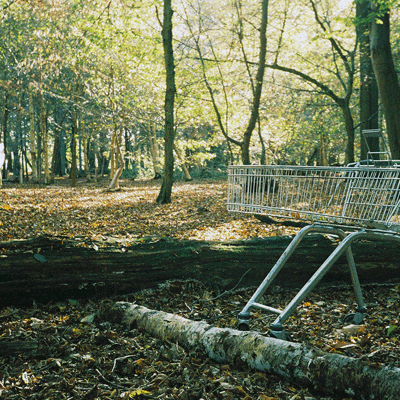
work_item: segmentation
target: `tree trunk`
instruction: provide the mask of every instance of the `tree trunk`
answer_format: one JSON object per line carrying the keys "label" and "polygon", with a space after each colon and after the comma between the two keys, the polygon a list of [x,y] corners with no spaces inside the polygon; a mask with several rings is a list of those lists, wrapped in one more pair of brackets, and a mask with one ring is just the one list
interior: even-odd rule
{"label": "tree trunk", "polygon": [[[111,239],[95,242],[74,241],[63,238],[41,237],[22,241],[0,242],[1,255],[0,284],[0,302],[9,305],[19,303],[31,304],[32,300],[44,302],[61,300],[67,298],[82,298],[130,293],[147,288],[157,287],[159,283],[174,279],[196,279],[216,288],[224,290],[234,287],[242,276],[241,285],[246,286],[258,286],[285,250],[292,238],[286,236],[251,240],[223,242],[179,241],[171,239],[141,238],[135,240]],[[310,235],[305,238],[274,281],[274,285],[290,288],[303,286],[336,247],[337,241],[327,236]],[[352,246],[361,283],[382,282],[399,277],[399,251],[397,243],[376,241],[372,242],[360,241]],[[324,278],[321,284],[342,284],[351,282],[345,257],[341,257]]]}
{"label": "tree trunk", "polygon": [[266,33],[268,17],[268,0],[262,0],[261,24],[259,29],[260,33],[260,41],[258,65],[255,86],[253,96],[253,101],[251,113],[249,121],[243,136],[243,140],[241,148],[242,154],[242,161],[244,165],[250,165],[251,163],[249,150],[251,137],[259,116],[259,109],[264,77],[265,65],[267,49],[267,42]]}
{"label": "tree trunk", "polygon": [[5,160],[4,145],[3,143],[0,143],[0,189],[2,186],[2,168]]}
{"label": "tree trunk", "polygon": [[61,132],[63,123],[69,112],[69,110],[64,110],[64,113],[61,117],[61,111],[57,105],[53,115],[55,123],[54,134],[54,139],[53,152],[51,164],[51,169],[50,173],[51,177],[51,182],[54,182],[55,175],[57,174],[62,177],[61,170],[61,158],[62,160],[61,141],[62,141]]}
{"label": "tree trunk", "polygon": [[368,361],[335,354],[326,353],[307,345],[289,342],[263,336],[255,332],[243,332],[226,328],[218,328],[203,322],[195,322],[176,315],[160,311],[151,310],[141,306],[123,302],[103,306],[103,316],[119,322],[123,320],[130,329],[134,327],[145,330],[149,334],[162,340],[169,340],[187,349],[199,349],[209,357],[220,363],[234,363],[238,361],[245,363],[250,367],[257,370],[277,375],[288,381],[301,386],[311,386],[318,390],[330,395],[348,396],[350,393],[365,400],[370,399],[397,399],[400,385],[400,368],[382,366],[378,368],[369,365]]}
{"label": "tree trunk", "polygon": [[54,133],[54,139],[53,150],[50,173],[51,181],[52,182],[54,182],[56,171],[60,172],[60,160],[61,162],[60,153],[60,128],[59,126],[55,126]]}
{"label": "tree trunk", "polygon": [[384,111],[391,155],[393,159],[400,159],[400,87],[393,60],[390,43],[390,25],[389,12],[387,11],[384,15],[380,16],[378,21],[375,17],[371,23],[370,38],[370,46],[372,63],[378,86]]}
{"label": "tree trunk", "polygon": [[110,154],[110,176],[112,180],[118,168],[118,136],[119,134],[117,126],[116,127],[115,117],[113,117],[113,131],[111,139]]}
{"label": "tree trunk", "polygon": [[8,178],[8,170],[9,166],[8,157],[8,139],[7,141],[8,135],[8,119],[9,115],[8,102],[9,95],[6,92],[4,104],[3,119],[2,129],[3,143],[3,152],[5,157],[4,166],[3,170],[2,171],[4,180]]}
{"label": "tree trunk", "polygon": [[260,164],[262,165],[266,165],[266,147],[263,138],[261,129],[260,116],[258,118],[258,134],[260,142],[261,147]]}
{"label": "tree trunk", "polygon": [[49,185],[50,181],[49,158],[48,142],[47,121],[47,113],[43,90],[40,90],[40,119],[41,133],[43,142],[44,172],[44,183]]}
{"label": "tree trunk", "polygon": [[191,181],[192,179],[188,169],[187,169],[185,161],[181,154],[181,153],[175,143],[174,145],[174,149],[177,156],[181,163],[181,166],[185,176],[185,180],[187,181]]}
{"label": "tree trunk", "polygon": [[108,188],[109,191],[118,190],[119,190],[119,179],[124,169],[124,167],[123,165],[117,169],[112,179]]}
{"label": "tree trunk", "polygon": [[79,125],[78,117],[77,106],[75,103],[73,106],[72,118],[71,141],[71,170],[70,174],[71,182],[71,187],[75,187],[76,186],[77,176],[77,144],[78,128],[79,130],[78,123]]}
{"label": "tree trunk", "polygon": [[32,179],[35,183],[38,179],[37,163],[37,159],[36,140],[37,140],[35,132],[35,120],[34,107],[32,90],[33,90],[31,85],[29,93],[29,103],[30,125],[30,149],[32,169]]}
{"label": "tree trunk", "polygon": [[124,169],[124,162],[121,147],[122,143],[122,133],[118,130],[116,124],[113,134],[111,148],[111,170],[110,177],[111,175],[111,180],[108,190],[119,190],[119,179]]}
{"label": "tree trunk", "polygon": [[162,34],[166,75],[166,86],[165,103],[164,107],[165,113],[164,152],[165,152],[164,165],[164,173],[163,180],[160,192],[156,200],[157,203],[162,204],[171,203],[171,198],[173,182],[174,162],[173,146],[175,133],[174,122],[174,106],[176,89],[175,84],[175,71],[173,47],[172,24],[172,20],[173,12],[171,4],[171,0],[164,0],[164,16],[163,21]]}
{"label": "tree trunk", "polygon": [[[378,89],[371,61],[370,47],[370,43],[368,31],[368,22],[361,22],[357,27],[356,32],[359,45],[360,67],[360,91],[359,95],[360,109],[360,130],[379,129],[379,106],[378,102],[379,98]],[[360,159],[363,160],[367,159],[367,151],[380,152],[379,142],[379,138],[372,137],[366,138],[361,138],[360,146],[361,152]],[[359,20],[365,21],[370,11],[370,1],[365,0],[356,2],[356,15]]]}
{"label": "tree trunk", "polygon": [[354,142],[355,136],[354,127],[354,123],[349,103],[346,99],[342,102],[340,102],[344,118],[345,125],[347,134],[347,141],[346,148],[345,163],[347,164],[355,162],[354,153]]}
{"label": "tree trunk", "polygon": [[147,130],[148,137],[149,143],[149,148],[154,170],[154,179],[158,179],[161,178],[160,167],[157,145],[155,136],[152,134],[154,134],[154,130],[153,126],[151,122],[149,122]]}
{"label": "tree trunk", "polygon": [[86,180],[89,181],[91,180],[90,170],[88,152],[88,134],[84,128],[84,126],[82,123],[82,141],[83,153],[84,171]]}
{"label": "tree trunk", "polygon": [[327,133],[323,130],[320,134],[320,138],[319,142],[320,142],[319,146],[318,163],[317,165],[322,166],[327,166],[329,165],[328,158],[328,140]]}

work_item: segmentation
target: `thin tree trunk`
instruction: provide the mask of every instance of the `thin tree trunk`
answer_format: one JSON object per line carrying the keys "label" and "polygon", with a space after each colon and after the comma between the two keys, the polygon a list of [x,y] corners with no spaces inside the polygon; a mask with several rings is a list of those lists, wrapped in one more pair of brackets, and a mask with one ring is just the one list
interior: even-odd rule
{"label": "thin tree trunk", "polygon": [[83,156],[84,166],[85,176],[88,181],[92,180],[91,179],[90,170],[88,155],[88,140],[86,131],[83,129],[83,125],[82,127],[82,136]]}
{"label": "thin tree trunk", "polygon": [[8,133],[8,117],[9,113],[8,104],[8,93],[6,93],[5,98],[4,110],[3,115],[3,124],[2,128],[3,132],[3,148],[4,156],[5,158],[3,171],[2,171],[4,179],[8,179],[8,170],[9,166],[8,153],[7,139]]}
{"label": "thin tree trunk", "polygon": [[[379,105],[378,103],[379,97],[377,84],[373,70],[370,53],[370,42],[368,32],[368,22],[361,22],[357,27],[356,31],[359,44],[360,68],[360,91],[359,95],[360,107],[360,130],[378,129],[379,125]],[[365,140],[361,137],[360,147],[361,153],[360,160],[366,160],[368,151],[375,152],[379,152],[379,138],[372,137]],[[366,21],[370,8],[370,1],[364,0],[356,2],[356,12],[357,18],[361,21]]]}
{"label": "thin tree trunk", "polygon": [[54,115],[55,124],[54,135],[54,142],[52,159],[51,164],[51,170],[50,172],[51,182],[54,182],[55,174],[57,173],[62,177],[61,168],[61,139],[62,141],[61,134],[61,130],[65,119],[69,112],[68,108],[64,113],[64,114],[60,120],[57,117],[57,110],[55,110]]}
{"label": "thin tree trunk", "polygon": [[123,171],[124,167],[122,166],[121,165],[116,171],[112,179],[108,188],[109,191],[118,190],[119,188],[119,179]]}
{"label": "thin tree trunk", "polygon": [[339,102],[342,110],[347,134],[347,138],[345,164],[353,163],[355,159],[354,152],[355,132],[354,127],[354,123],[350,107],[348,101],[344,100]]}
{"label": "thin tree trunk", "polygon": [[32,85],[29,92],[29,103],[30,125],[30,149],[32,169],[32,179],[35,183],[38,180],[37,165],[36,139],[35,130],[35,121],[34,106],[33,102]]}
{"label": "thin tree trunk", "polygon": [[111,178],[111,182],[108,188],[110,190],[119,190],[119,179],[124,169],[124,164],[121,146],[122,137],[122,133],[116,128],[113,135],[112,154]]}
{"label": "thin tree trunk", "polygon": [[104,318],[120,322],[122,319],[131,330],[133,327],[145,330],[149,334],[162,340],[169,340],[187,349],[199,349],[213,360],[222,363],[234,363],[238,360],[257,370],[277,375],[290,382],[303,386],[311,386],[327,394],[345,396],[352,392],[357,398],[368,399],[397,399],[400,385],[400,368],[382,366],[378,368],[369,365],[367,361],[335,354],[329,354],[307,345],[280,340],[263,336],[255,332],[243,332],[232,329],[215,327],[203,322],[192,321],[176,315],[160,311],[151,310],[141,306],[125,302],[121,302],[114,305],[104,304],[103,313]]}
{"label": "thin tree trunk", "polygon": [[77,144],[78,126],[79,122],[78,119],[77,106],[75,103],[73,106],[72,125],[71,136],[72,134],[71,141],[71,170],[70,174],[71,180],[71,187],[75,187],[76,186],[77,176]]}
{"label": "thin tree trunk", "polygon": [[147,131],[149,143],[149,148],[153,166],[154,172],[154,179],[158,179],[161,178],[160,167],[156,142],[155,138],[153,135],[154,130],[151,122],[149,122]]}
{"label": "thin tree trunk", "polygon": [[43,148],[44,176],[44,183],[49,185],[50,181],[49,157],[48,144],[47,120],[46,115],[46,107],[43,90],[41,88],[40,95],[40,118],[41,132],[43,144]]}
{"label": "thin tree trunk", "polygon": [[171,4],[171,0],[164,0],[164,13],[162,29],[162,34],[166,75],[166,89],[164,111],[165,109],[165,128],[164,137],[165,145],[164,149],[165,153],[164,166],[164,173],[163,180],[160,192],[156,200],[157,203],[162,204],[171,203],[171,198],[173,182],[174,160],[173,147],[175,134],[174,123],[174,106],[176,89],[175,84],[175,71],[173,47],[172,38],[172,20],[173,12]]}
{"label": "thin tree trunk", "polygon": [[187,181],[191,181],[192,179],[190,175],[189,170],[187,169],[185,161],[181,154],[181,153],[178,147],[174,143],[174,149],[177,156],[181,163],[181,166],[185,176],[185,180]]}
{"label": "thin tree trunk", "polygon": [[4,145],[3,143],[0,143],[0,189],[2,186],[2,168],[5,160]]}
{"label": "thin tree trunk", "polygon": [[385,116],[387,131],[392,158],[400,160],[400,87],[396,70],[394,65],[390,42],[390,24],[389,9],[385,14],[379,17],[379,22],[375,17],[371,23],[370,38],[370,46],[372,63],[378,86]]}
{"label": "thin tree trunk", "polygon": [[262,134],[261,127],[260,117],[258,117],[258,134],[261,146],[260,164],[262,165],[266,165],[266,148]]}
{"label": "thin tree trunk", "polygon": [[261,25],[259,29],[260,33],[260,42],[258,66],[254,91],[252,108],[250,118],[243,136],[243,142],[241,147],[242,155],[242,161],[245,166],[251,164],[249,147],[252,134],[258,120],[259,114],[259,109],[264,77],[265,66],[267,47],[267,42],[266,33],[268,18],[268,0],[262,0]]}
{"label": "thin tree trunk", "polygon": [[54,182],[55,177],[56,165],[57,163],[59,166],[60,160],[60,127],[56,126],[54,132],[54,141],[52,159],[51,163],[50,176],[51,182]]}
{"label": "thin tree trunk", "polygon": [[115,172],[117,168],[116,163],[116,143],[117,129],[114,122],[114,128],[111,139],[110,154],[110,176],[112,180],[114,178]]}
{"label": "thin tree trunk", "polygon": [[320,141],[318,159],[319,157],[318,165],[321,166],[328,166],[328,155],[327,142],[328,140],[327,135],[325,131],[322,131],[320,135]]}

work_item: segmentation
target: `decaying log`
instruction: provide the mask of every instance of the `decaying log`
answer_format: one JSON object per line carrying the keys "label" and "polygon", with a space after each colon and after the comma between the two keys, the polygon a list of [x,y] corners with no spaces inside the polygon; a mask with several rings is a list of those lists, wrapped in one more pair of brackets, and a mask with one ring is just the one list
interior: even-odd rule
{"label": "decaying log", "polygon": [[[56,301],[71,298],[103,297],[129,293],[148,288],[154,288],[167,280],[192,278],[225,290],[232,288],[249,269],[241,283],[244,287],[253,285],[258,286],[289,244],[292,238],[288,236],[236,241],[218,242],[148,238],[105,238],[94,241],[45,236],[26,240],[0,242],[0,305],[31,304],[33,299],[39,302]],[[360,242],[354,244],[353,249],[361,283],[379,283],[399,277],[400,259],[400,248],[396,242]],[[286,287],[300,287],[306,282],[337,245],[337,241],[329,236],[309,235],[304,240],[277,277],[275,284]],[[321,284],[333,284],[351,283],[345,258],[343,256],[324,278]]]}
{"label": "decaying log", "polygon": [[400,391],[400,368],[370,365],[362,359],[356,359],[336,354],[326,353],[312,347],[297,343],[293,343],[263,336],[255,332],[243,332],[231,329],[226,329],[214,327],[204,322],[195,322],[173,314],[148,309],[144,307],[125,302],[118,303],[106,303],[103,309],[103,317],[111,316],[115,319],[124,321],[129,327],[142,329],[153,336],[161,339],[175,342],[187,349],[198,349],[217,362],[226,363],[234,363],[239,360],[254,369],[277,375],[289,381],[302,386],[310,386],[329,395],[351,395],[356,398],[366,400],[370,399],[391,400],[397,399]]}

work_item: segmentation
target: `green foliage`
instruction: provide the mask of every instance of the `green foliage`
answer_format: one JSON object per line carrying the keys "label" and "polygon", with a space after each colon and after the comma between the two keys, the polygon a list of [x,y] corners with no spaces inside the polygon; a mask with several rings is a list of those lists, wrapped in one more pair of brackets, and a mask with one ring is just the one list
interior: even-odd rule
{"label": "green foliage", "polygon": [[[71,110],[74,103],[78,104],[80,123],[79,138],[81,159],[83,134],[87,136],[89,152],[100,166],[100,156],[109,154],[111,133],[116,129],[124,133],[122,146],[131,174],[134,169],[141,174],[152,168],[147,128],[150,123],[155,127],[159,159],[162,153],[163,140],[165,77],[161,32],[162,1],[95,0],[49,2],[14,2],[0,12],[0,100],[4,107],[6,97],[9,105],[9,149],[21,146],[20,137],[29,160],[31,139],[28,95],[33,93],[35,118],[39,118],[38,96],[43,90],[51,149],[55,142],[56,131],[61,130],[68,162],[70,160]],[[202,0],[197,2],[176,0],[174,4],[174,48],[176,63],[176,132],[177,144],[189,165],[196,166],[234,162],[238,160],[239,148],[229,145],[221,133],[210,97],[210,89],[221,115],[221,124],[231,138],[240,139],[247,124],[252,103],[251,79],[255,78],[258,49],[258,28],[260,21],[260,3],[246,0],[240,2]],[[266,162],[305,163],[323,136],[327,141],[329,160],[343,160],[346,136],[340,109],[320,88],[295,76],[277,70],[267,69],[260,108],[260,125],[252,136],[251,151],[254,163],[262,159],[260,136],[266,146]],[[316,20],[310,0],[279,1],[274,0],[269,3],[268,50],[268,64],[277,64],[296,69],[320,82],[342,98],[346,96],[346,64],[332,49],[332,39],[336,40],[343,52],[355,50],[354,5],[349,1],[315,2],[316,8],[327,29],[323,30]],[[357,71],[355,67],[354,92],[351,96],[350,106],[357,124]],[[379,2],[380,11],[390,6],[398,14],[397,4],[391,0]],[[399,42],[399,32],[395,25],[392,34],[393,43]],[[204,64],[200,62],[197,45],[202,52]],[[33,129],[40,134],[37,122]],[[394,46],[394,58],[399,57]],[[205,87],[205,75],[210,87]],[[249,68],[244,63],[245,54]]]}

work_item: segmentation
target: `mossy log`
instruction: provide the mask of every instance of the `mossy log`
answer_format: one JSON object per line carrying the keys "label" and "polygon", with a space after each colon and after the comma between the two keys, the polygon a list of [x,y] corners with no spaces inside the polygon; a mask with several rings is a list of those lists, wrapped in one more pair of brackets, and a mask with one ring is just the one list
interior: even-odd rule
{"label": "mossy log", "polygon": [[[34,300],[41,302],[68,298],[101,297],[134,292],[142,289],[154,287],[167,280],[193,278],[225,290],[234,287],[244,274],[241,286],[259,285],[291,241],[289,236],[248,240],[223,242],[183,241],[150,237],[132,240],[108,238],[96,241],[73,240],[59,237],[40,237],[24,240],[0,242],[0,301],[2,305],[28,303]],[[393,242],[367,242],[359,241],[352,246],[361,283],[382,282],[399,278],[400,260],[400,249],[398,244]],[[337,241],[326,235],[309,235],[303,241],[276,279],[276,285],[291,287],[301,287],[335,248]],[[343,256],[331,269],[320,284],[335,284],[350,283],[346,260]]]}

